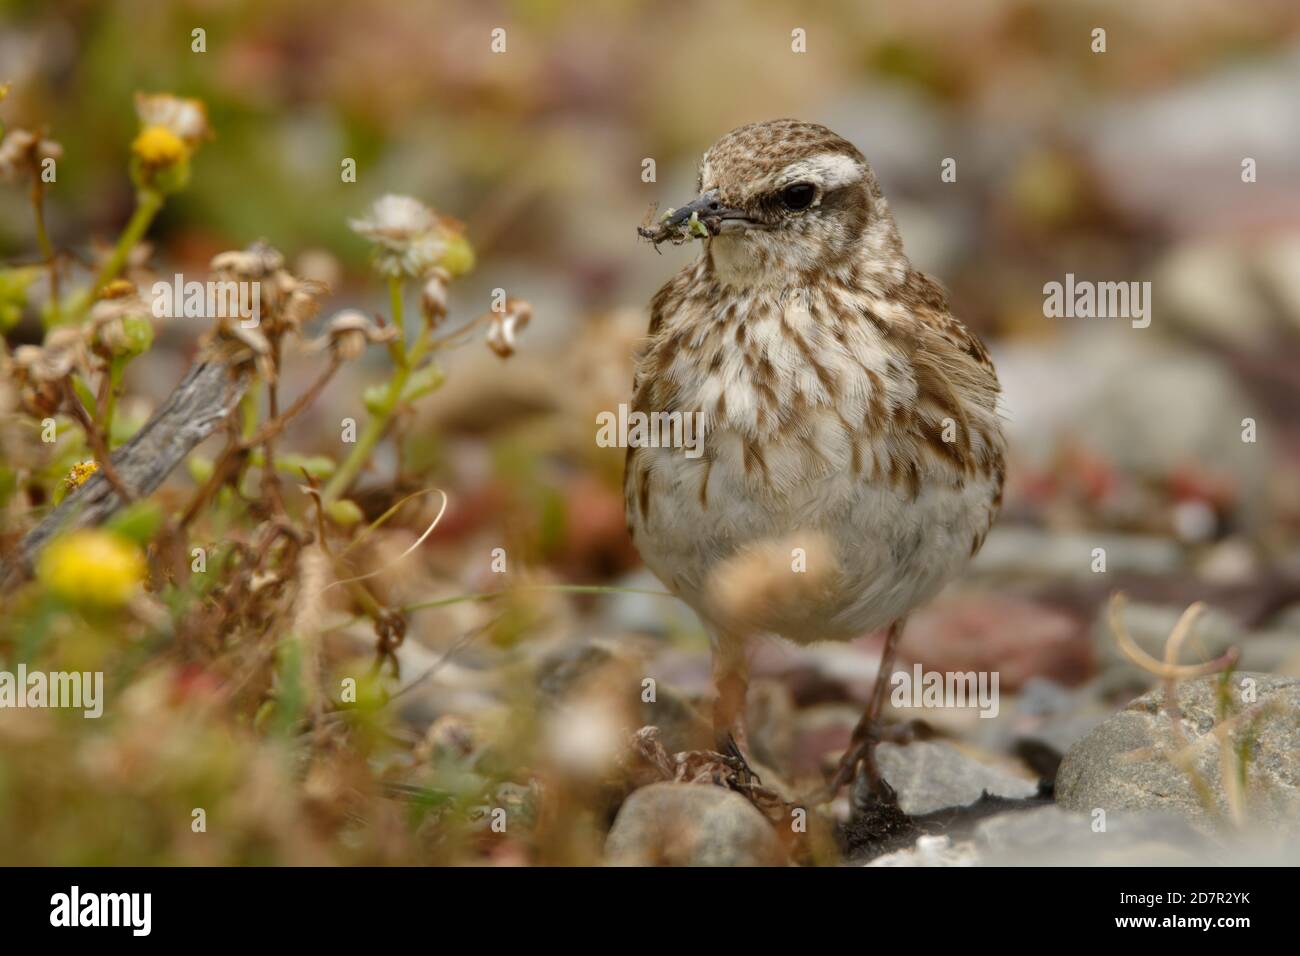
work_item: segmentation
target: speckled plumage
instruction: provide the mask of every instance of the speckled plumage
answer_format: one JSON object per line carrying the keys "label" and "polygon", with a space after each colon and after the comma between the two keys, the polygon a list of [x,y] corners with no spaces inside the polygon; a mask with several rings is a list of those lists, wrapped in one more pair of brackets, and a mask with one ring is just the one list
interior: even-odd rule
{"label": "speckled plumage", "polygon": [[[911,267],[876,179],[858,149],[821,125],[785,120],[745,126],[724,136],[703,156],[699,188],[730,208],[737,219],[714,222],[698,259],[671,279],[651,301],[649,333],[635,373],[633,408],[647,412],[703,412],[704,454],[693,460],[674,448],[629,448],[625,476],[626,508],[632,538],[650,568],[701,615],[723,652],[756,629],[800,642],[851,638],[898,620],[939,591],[980,547],[1000,504],[1004,467],[996,375],[985,348],[950,314],[945,294],[931,279]],[[741,551],[763,541],[801,541],[831,554],[807,553],[808,565],[824,560],[837,570],[815,597],[775,607],[768,619],[738,621],[714,595],[713,572]],[[802,212],[783,208],[781,192],[795,182],[814,184],[817,198]]]}

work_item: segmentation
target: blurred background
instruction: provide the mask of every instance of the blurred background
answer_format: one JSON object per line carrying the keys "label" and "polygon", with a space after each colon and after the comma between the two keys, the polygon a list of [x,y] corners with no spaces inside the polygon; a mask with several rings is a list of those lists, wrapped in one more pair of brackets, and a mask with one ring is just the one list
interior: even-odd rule
{"label": "blurred background", "polygon": [[[136,130],[133,93],[165,91],[206,101],[215,137],[196,154],[190,186],[170,200],[149,235],[155,272],[203,275],[213,254],[267,238],[299,274],[331,283],[325,315],[345,306],[382,311],[385,295],[348,223],[382,193],[408,193],[464,223],[478,263],[450,296],[454,321],[485,311],[495,287],[531,301],[535,316],[507,363],[478,345],[448,355],[448,384],[398,423],[402,459],[384,445],[354,497],[375,518],[403,492],[446,487],[453,502],[434,539],[380,583],[386,601],[405,603],[492,588],[491,549],[505,547],[521,579],[655,589],[624,532],[620,450],[595,447],[595,414],[625,401],[648,297],[698,252],[695,246],[651,248],[634,237],[649,205],[676,206],[692,193],[699,155],[728,129],[784,115],[825,123],[860,147],[876,169],[913,262],[949,288],[955,314],[988,341],[1003,384],[1011,459],[1004,515],[969,574],[912,622],[901,656],[938,669],[998,669],[1011,702],[998,722],[953,718],[952,735],[1010,765],[1014,741],[1033,736],[1061,750],[1150,679],[1116,654],[1098,613],[1111,591],[1129,592],[1134,639],[1156,651],[1188,602],[1208,600],[1212,619],[1198,636],[1207,656],[1237,642],[1249,668],[1300,675],[1300,52],[1300,6],[1286,0],[758,2],[282,0],[255,2],[7,2],[0,3],[0,80],[14,84],[3,109],[8,125],[43,129],[65,149],[46,209],[54,244],[89,258],[94,236],[110,242],[132,210],[133,188],[123,166]],[[445,662],[398,703],[417,737],[442,720],[505,721],[522,661],[542,689],[628,654],[690,704],[707,694],[707,642],[687,610],[654,595],[529,597],[527,616],[500,618],[471,603],[415,613],[400,655],[405,675]],[[845,737],[874,670],[874,641],[842,647],[761,646],[755,723],[764,759],[809,771]],[[1151,326],[1139,330],[1123,319],[1045,318],[1043,285],[1065,278],[1152,282]],[[178,321],[157,329],[158,345],[129,368],[124,413],[142,421],[166,396],[192,357],[201,328]],[[302,455],[337,453],[337,419],[361,412],[359,394],[386,359],[378,350],[343,373],[283,439]],[[30,210],[22,188],[0,189],[0,257],[8,264],[36,261]],[[310,356],[287,365],[285,392],[302,388],[315,374]],[[381,544],[396,555],[420,534],[414,517]],[[10,344],[41,339],[30,315],[7,334]],[[489,624],[493,638],[462,645],[464,635]],[[340,162],[356,159],[356,182],[341,182]],[[191,51],[193,29],[206,30],[206,52]],[[504,28],[504,53],[490,50],[495,28]],[[1096,547],[1106,549],[1106,573],[1093,570]],[[940,178],[945,159],[955,159],[955,182]],[[792,30],[806,35],[806,52],[792,51]]]}

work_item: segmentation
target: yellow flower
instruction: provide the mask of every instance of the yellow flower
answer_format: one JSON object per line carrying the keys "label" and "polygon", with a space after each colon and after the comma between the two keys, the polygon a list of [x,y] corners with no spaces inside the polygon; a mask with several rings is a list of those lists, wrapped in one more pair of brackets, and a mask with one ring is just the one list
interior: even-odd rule
{"label": "yellow flower", "polygon": [[38,564],[38,578],[51,592],[74,603],[106,608],[121,607],[137,593],[145,576],[145,562],[138,548],[126,540],[107,531],[93,529],[77,531],[56,540],[47,547]]}
{"label": "yellow flower", "polygon": [[131,146],[134,155],[147,166],[157,168],[175,164],[188,157],[188,148],[183,140],[168,128],[158,125],[145,127],[138,135]]}
{"label": "yellow flower", "polygon": [[87,480],[99,470],[99,464],[92,459],[74,464],[64,479],[64,485],[69,490],[77,488],[84,484]]}

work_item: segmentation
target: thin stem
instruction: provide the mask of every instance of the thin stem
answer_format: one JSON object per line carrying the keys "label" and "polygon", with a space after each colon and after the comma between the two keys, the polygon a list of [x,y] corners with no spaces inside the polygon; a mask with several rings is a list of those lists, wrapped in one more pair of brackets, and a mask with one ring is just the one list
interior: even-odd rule
{"label": "thin stem", "polygon": [[101,424],[108,444],[112,446],[112,426],[117,402],[121,388],[127,359],[115,357],[110,360],[109,368],[107,373],[108,387]]}
{"label": "thin stem", "polygon": [[669,592],[649,589],[626,588],[614,586],[580,585],[523,585],[496,592],[483,592],[467,594],[405,605],[400,609],[405,612],[435,608],[461,603],[491,600],[502,597],[514,592],[526,592],[533,591],[582,594],[636,594],[672,598],[676,596]]}
{"label": "thin stem", "polygon": [[37,169],[32,169],[32,177],[31,200],[33,208],[37,241],[49,271],[51,319],[51,324],[57,324],[60,317],[59,290],[59,280],[57,254],[49,237],[44,212],[44,184]]}
{"label": "thin stem", "polygon": [[109,258],[101,269],[93,284],[91,298],[121,272],[132,250],[142,239],[164,202],[163,193],[153,189],[143,189],[138,192],[136,207],[131,218],[121,234]]}
{"label": "thin stem", "polygon": [[406,342],[403,311],[404,306],[403,297],[402,280],[400,276],[390,276],[388,280],[389,290],[391,315],[399,333],[393,344],[393,355],[395,363],[398,367],[409,366],[406,355]]}
{"label": "thin stem", "polygon": [[[670,598],[677,598],[670,592],[657,590],[595,585],[522,585],[495,592],[481,592],[464,594],[405,605],[399,609],[404,613],[443,607],[463,603],[495,600],[517,592],[543,592],[585,594],[631,594]],[[355,617],[332,626],[329,630],[336,630],[358,621],[362,617]]]}
{"label": "thin stem", "polygon": [[390,301],[393,321],[399,333],[390,350],[395,366],[385,394],[350,453],[321,491],[322,501],[327,504],[339,498],[349,487],[388,428],[410,375],[410,367],[406,351],[403,312],[402,279],[396,276],[389,278]]}

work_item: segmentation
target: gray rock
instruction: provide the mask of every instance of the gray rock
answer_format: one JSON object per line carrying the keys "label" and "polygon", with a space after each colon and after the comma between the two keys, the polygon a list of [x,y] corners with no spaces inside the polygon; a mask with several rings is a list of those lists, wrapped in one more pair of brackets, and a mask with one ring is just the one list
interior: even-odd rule
{"label": "gray rock", "polygon": [[1300,630],[1269,630],[1252,633],[1240,647],[1241,653],[1238,664],[1243,670],[1269,672],[1294,677],[1300,677]]}
{"label": "gray rock", "polygon": [[882,774],[897,793],[900,809],[914,817],[945,808],[964,806],[978,800],[983,792],[1007,798],[1027,798],[1037,793],[1036,783],[981,764],[944,742],[918,741],[904,746],[885,743],[879,745],[877,755]]}
{"label": "gray rock", "polygon": [[1108,813],[1103,830],[1092,815],[1067,811],[1051,805],[1002,813],[979,823],[967,838],[955,840],[949,835],[920,836],[913,847],[875,858],[867,866],[905,867],[990,866],[1126,866],[1293,865],[1300,860],[1300,842],[1279,841],[1275,835],[1241,834],[1226,842],[1209,839],[1181,817],[1160,813]]}
{"label": "gray rock", "polygon": [[1015,696],[1003,695],[1002,710],[999,719],[978,722],[973,740],[985,749],[995,752],[1011,752],[1019,744],[1026,742],[1042,744],[1061,754],[1114,713],[1114,709],[1101,699],[1095,682],[1076,688],[1070,688],[1047,678],[1035,677],[1027,681]]}
{"label": "gray rock", "polygon": [[[1071,748],[1063,760],[1056,782],[1057,800],[1063,808],[1090,813],[1094,810],[1159,810],[1178,814],[1206,831],[1219,830],[1229,817],[1228,801],[1220,765],[1220,743],[1213,731],[1219,710],[1218,677],[1209,677],[1179,685],[1178,696],[1182,732],[1191,746],[1194,770],[1209,791],[1209,807],[1199,799],[1189,774],[1172,763],[1167,755],[1176,746],[1170,720],[1160,688],[1142,695]],[[1250,743],[1244,813],[1247,823],[1269,826],[1284,833],[1300,836],[1300,679],[1240,671],[1231,677],[1229,698],[1233,724],[1228,735],[1237,752]],[[1242,698],[1253,690],[1255,701]]]}
{"label": "gray rock", "polygon": [[1114,533],[1047,532],[1039,529],[1007,525],[994,527],[981,550],[972,563],[972,571],[1001,581],[1011,577],[1088,580],[1098,576],[1093,571],[1093,548],[1105,548],[1106,566],[1108,573],[1125,572],[1148,574],[1166,574],[1178,571],[1183,563],[1182,550],[1177,543],[1158,536]]}
{"label": "gray rock", "polygon": [[1058,806],[1046,806],[1026,811],[1003,813],[982,822],[975,829],[974,839],[982,865],[1182,865],[1210,862],[1212,845],[1182,818],[1159,813],[1126,813],[1108,814],[1101,829],[1101,820],[1089,814],[1069,812]]}
{"label": "gray rock", "polygon": [[865,865],[869,867],[960,867],[977,865],[980,861],[978,848],[970,841],[953,842],[948,835],[925,835],[918,838],[914,847],[879,856]]}
{"label": "gray rock", "polygon": [[785,855],[777,835],[766,818],[745,798],[731,790],[706,784],[656,783],[634,791],[623,804],[608,835],[605,848],[606,864],[618,866],[771,866],[783,864]]}

